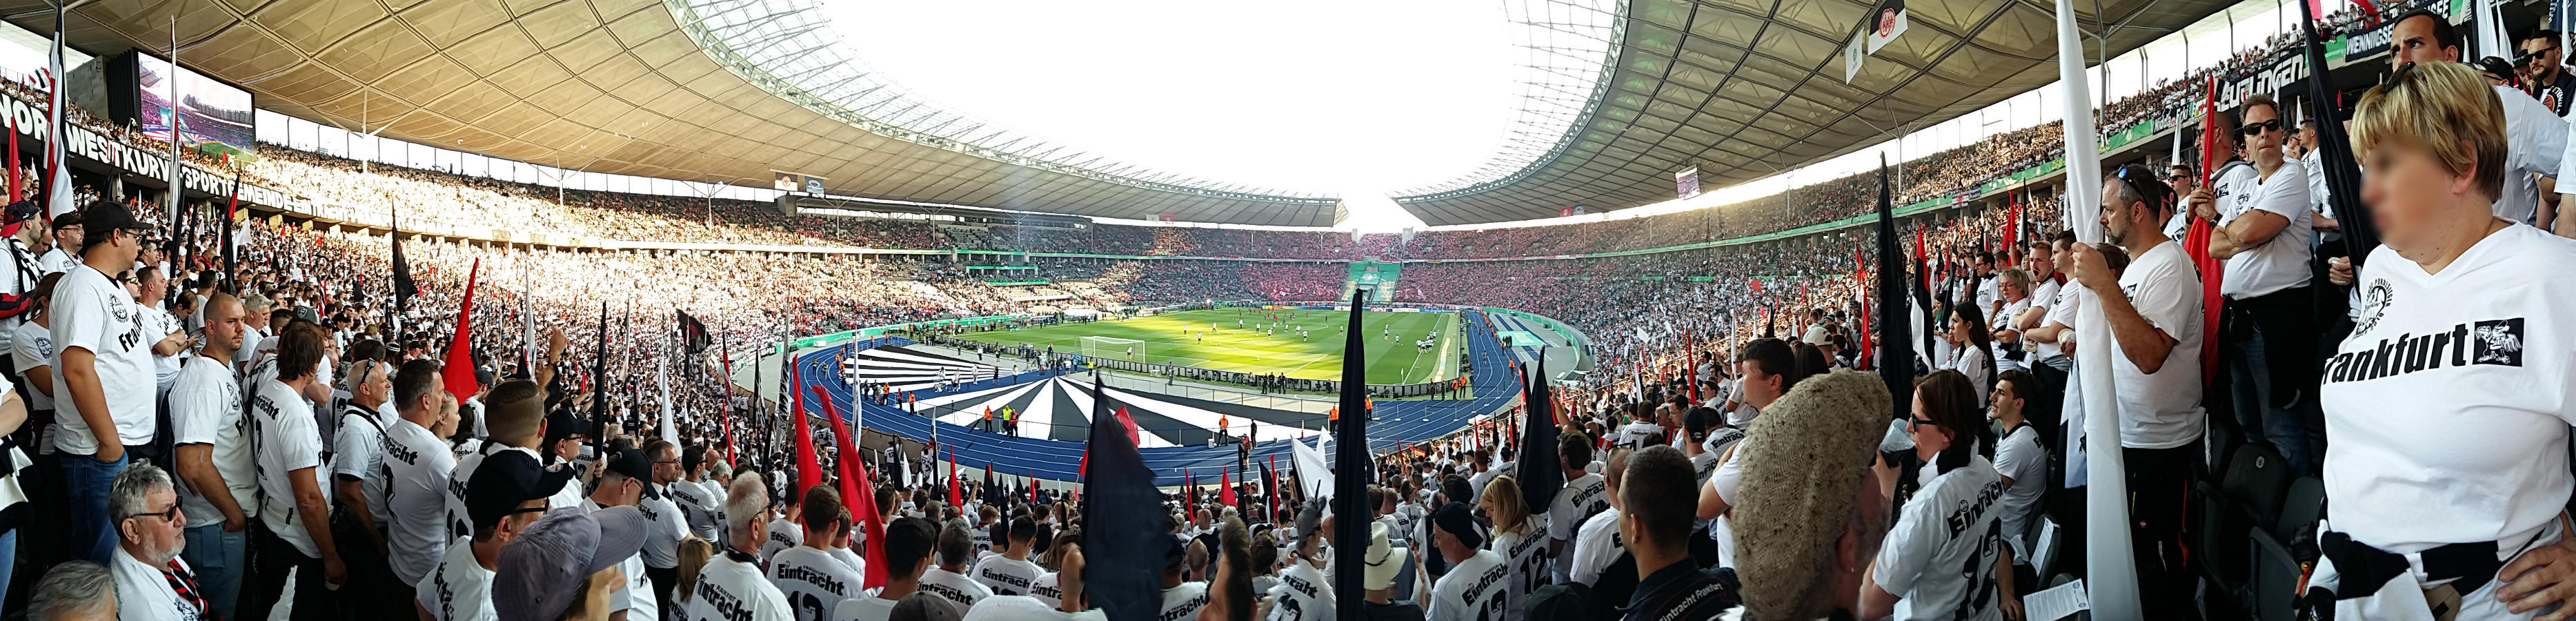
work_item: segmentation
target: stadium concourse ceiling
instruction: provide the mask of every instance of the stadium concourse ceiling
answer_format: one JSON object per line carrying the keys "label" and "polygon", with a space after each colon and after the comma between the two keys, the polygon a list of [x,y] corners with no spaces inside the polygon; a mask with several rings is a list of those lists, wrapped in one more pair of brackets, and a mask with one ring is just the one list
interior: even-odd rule
{"label": "stadium concourse ceiling", "polygon": [[[839,80],[834,64],[792,61],[832,56],[805,0],[97,0],[76,4],[66,26],[69,43],[102,57],[137,47],[163,52],[174,15],[183,64],[254,91],[262,108],[356,131],[542,165],[586,171],[765,186],[777,170],[822,176],[833,194],[1125,218],[1169,214],[1182,221],[1299,226],[1333,225],[1335,200],[1184,178],[1063,150],[871,95],[861,75]],[[1841,80],[1841,48],[1874,2],[1859,0],[1626,0],[1627,19],[1581,36],[1616,36],[1616,56],[1593,90],[1532,97],[1530,107],[1576,108],[1573,127],[1559,136],[1519,136],[1528,164],[1401,192],[1398,203],[1433,226],[1551,217],[1572,202],[1614,210],[1670,197],[1672,172],[1696,165],[1709,188],[1745,181],[1820,160],[1982,107],[2055,80],[2052,8],[2036,0],[1910,0],[1911,30],[1870,58],[1849,86]],[[2220,0],[2103,0],[2111,54],[2117,55],[2222,8]],[[53,33],[53,14],[45,0],[0,0],[0,17],[44,36]],[[2077,2],[2091,32],[2093,1]]]}
{"label": "stadium concourse ceiling", "polygon": [[[2043,0],[1907,0],[1910,29],[1865,61],[1857,76],[1845,83],[1843,51],[1875,0],[1630,0],[1618,63],[1579,129],[1569,132],[1554,154],[1508,178],[1460,187],[1434,186],[1395,197],[1399,204],[1433,226],[1556,217],[1560,207],[1582,202],[1595,211],[1639,206],[1675,197],[1673,174],[1697,165],[1703,187],[1720,188],[1818,162],[1983,108],[2057,80],[2054,4]],[[2107,26],[2109,55],[2118,56],[2235,3],[2230,0],[2075,0],[2091,62],[2100,62],[2097,20]]]}

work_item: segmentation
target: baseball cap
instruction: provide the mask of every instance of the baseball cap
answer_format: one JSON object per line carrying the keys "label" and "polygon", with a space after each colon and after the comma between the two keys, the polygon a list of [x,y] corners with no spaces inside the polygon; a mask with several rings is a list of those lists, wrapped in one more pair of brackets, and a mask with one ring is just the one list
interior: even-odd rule
{"label": "baseball cap", "polygon": [[50,223],[52,228],[58,230],[66,227],[83,226],[85,220],[82,210],[73,210],[54,216]]}
{"label": "baseball cap", "polygon": [[475,527],[496,524],[505,516],[518,512],[519,505],[527,501],[547,498],[562,490],[575,473],[569,468],[549,471],[538,464],[535,457],[523,451],[500,451],[487,455],[475,471],[469,483],[466,503],[468,516]]}
{"label": "baseball cap", "polygon": [[959,621],[961,616],[949,601],[925,589],[897,601],[889,614],[889,618],[898,619],[917,619],[925,621]]}
{"label": "baseball cap", "polygon": [[648,498],[658,498],[653,489],[652,463],[642,450],[629,448],[615,452],[607,458],[606,469],[636,480],[643,484],[644,495]]}
{"label": "baseball cap", "polygon": [[118,229],[147,230],[151,227],[135,219],[131,211],[122,204],[110,201],[95,202],[84,210],[80,221],[85,230],[102,229]]}
{"label": "baseball cap", "polygon": [[1439,508],[1433,516],[1435,526],[1441,530],[1450,533],[1471,549],[1483,547],[1484,538],[1477,528],[1473,510],[1466,503],[1453,501]]}
{"label": "baseball cap", "polygon": [[546,415],[545,420],[546,429],[543,439],[543,446],[551,447],[555,443],[577,434],[587,437],[594,435],[585,421],[564,410],[556,410]]}
{"label": "baseball cap", "polygon": [[1391,546],[1387,524],[1383,522],[1372,522],[1370,526],[1370,539],[1364,554],[1365,567],[1363,588],[1374,590],[1391,588],[1392,583],[1402,567],[1408,551],[1404,548]]}
{"label": "baseball cap", "polygon": [[5,223],[5,226],[0,226],[0,236],[15,235],[25,222],[40,215],[42,208],[33,201],[29,200],[22,200],[0,207],[0,223]]}
{"label": "baseball cap", "polygon": [[490,592],[500,621],[552,621],[561,617],[585,592],[584,585],[590,576],[636,555],[645,543],[646,520],[634,506],[620,506],[589,513],[573,506],[550,511],[502,548]]}

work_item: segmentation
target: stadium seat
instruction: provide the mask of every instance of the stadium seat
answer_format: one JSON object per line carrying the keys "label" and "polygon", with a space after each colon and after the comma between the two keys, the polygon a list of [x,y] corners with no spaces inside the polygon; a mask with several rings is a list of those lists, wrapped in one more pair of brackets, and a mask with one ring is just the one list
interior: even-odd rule
{"label": "stadium seat", "polygon": [[2269,526],[2254,530],[2250,536],[2250,548],[2253,555],[2252,593],[2247,602],[2255,619],[2266,621],[2287,621],[2293,618],[2306,563],[2317,558],[2314,531],[2323,511],[2325,500],[2321,479],[2302,476],[2290,484],[2276,520]]}
{"label": "stadium seat", "polygon": [[2205,480],[2194,483],[2200,506],[2192,526],[2193,557],[2210,586],[2205,605],[2213,615],[2230,613],[2247,604],[2252,558],[2244,543],[2254,530],[2271,528],[2291,479],[2289,464],[2267,444],[2247,444],[2238,447],[2226,462],[2227,466],[2215,484]]}

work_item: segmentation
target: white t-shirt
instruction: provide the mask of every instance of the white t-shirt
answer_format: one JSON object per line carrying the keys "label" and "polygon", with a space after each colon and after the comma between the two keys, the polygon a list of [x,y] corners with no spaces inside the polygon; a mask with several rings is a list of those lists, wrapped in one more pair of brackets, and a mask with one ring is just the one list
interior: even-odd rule
{"label": "white t-shirt", "polygon": [[768,536],[764,541],[759,552],[762,559],[774,559],[777,553],[786,549],[803,545],[804,541],[803,526],[782,517],[772,520],[768,527]]}
{"label": "white t-shirt", "polygon": [[38,258],[37,265],[41,276],[68,271],[82,264],[69,254],[59,239],[56,245]]}
{"label": "white t-shirt", "polygon": [[390,555],[386,561],[397,578],[405,584],[417,584],[437,563],[446,542],[471,533],[454,532],[444,518],[449,477],[456,465],[444,442],[427,429],[407,420],[397,419],[387,428],[382,447],[388,478],[384,503],[394,518],[386,525]]}
{"label": "white t-shirt", "polygon": [[2331,446],[2323,469],[2328,522],[2360,543],[2407,555],[2448,543],[2528,539],[2558,516],[2576,485],[2567,464],[2570,424],[2576,424],[2576,356],[2570,356],[2576,322],[2576,294],[2576,243],[2528,226],[2512,226],[2478,241],[2436,275],[2384,246],[2370,253],[2355,281],[2365,300],[2362,317],[2322,370],[2320,395]]}
{"label": "white t-shirt", "polygon": [[2231,299],[2247,299],[2309,284],[2312,272],[2313,232],[2305,168],[2286,164],[2275,171],[2269,179],[2261,179],[2258,170],[2252,165],[2232,167],[2231,173],[2214,184],[2220,226],[2226,226],[2246,214],[2257,210],[2277,214],[2289,221],[2274,237],[2226,259],[2220,293]]}
{"label": "white t-shirt", "polygon": [[1958,355],[1942,368],[1955,370],[1968,378],[1976,390],[1978,407],[1983,408],[1986,404],[1986,395],[1991,394],[1991,383],[1994,370],[1989,368],[1989,364],[1993,359],[1986,349],[1977,347],[1972,343],[1963,343],[1963,346],[1952,350]]}
{"label": "white t-shirt", "polygon": [[417,603],[431,614],[433,621],[492,621],[497,618],[489,595],[494,572],[481,566],[473,555],[471,538],[461,537],[450,542],[436,569],[415,585]]}
{"label": "white t-shirt", "polygon": [[1293,562],[1279,573],[1278,584],[1266,592],[1273,597],[1271,613],[1265,621],[1326,621],[1334,618],[1337,602],[1327,577],[1310,562]]}
{"label": "white t-shirt", "polygon": [[[688,534],[687,525],[682,522],[682,511],[667,493],[661,493],[651,497],[643,498],[637,505],[640,513],[646,517],[648,530],[644,546],[639,553],[647,566],[659,569],[675,568],[677,564],[677,543]],[[666,492],[671,488],[665,487],[657,491]],[[673,481],[675,486],[685,481]]]}
{"label": "white t-shirt", "polygon": [[137,303],[142,315],[144,349],[152,359],[157,397],[167,389],[175,379],[181,362],[188,354],[183,350],[180,355],[162,356],[150,352],[153,345],[170,334],[181,330],[177,320],[166,311],[152,306]]}
{"label": "white t-shirt", "polygon": [[[23,377],[30,371],[39,367],[50,367],[53,363],[54,349],[50,328],[26,320],[14,328],[11,346],[13,371]],[[30,386],[30,390],[24,396],[30,409],[43,410],[54,410],[54,398]],[[58,420],[48,428],[47,435],[57,435],[61,424]],[[52,444],[41,445],[45,452],[53,452]]]}
{"label": "white t-shirt", "polygon": [[[205,611],[179,598],[163,568],[152,566],[134,557],[120,546],[111,552],[112,573],[115,589],[117,621],[193,621],[200,618]],[[183,570],[190,569],[184,560],[173,559]]]}
{"label": "white t-shirt", "polygon": [[1904,599],[1895,619],[1915,621],[1962,619],[2001,620],[1998,589],[1994,575],[2001,539],[1995,501],[2002,485],[1992,465],[1982,457],[1972,456],[1967,464],[1935,475],[1900,509],[1897,523],[1887,534],[1875,560],[1874,579],[1878,587]]}
{"label": "white t-shirt", "polygon": [[721,509],[719,503],[713,502],[712,481],[702,482],[679,480],[669,485],[669,491],[688,523],[689,531],[702,539],[717,541],[716,532]]}
{"label": "white t-shirt", "polygon": [[1044,571],[1037,564],[1024,560],[1015,560],[999,554],[984,559],[973,566],[969,573],[975,580],[984,585],[997,595],[1026,595],[1033,580]]}
{"label": "white t-shirt", "polygon": [[2025,423],[2003,437],[1998,443],[1994,465],[1999,475],[2012,478],[2012,484],[2004,489],[1998,502],[2004,538],[2013,545],[2016,559],[2030,559],[2022,537],[2044,489],[2047,475],[2047,455],[2040,442],[2038,431]]}
{"label": "white t-shirt", "polygon": [[2199,353],[2203,341],[2202,291],[2198,276],[2177,242],[2167,241],[2137,254],[2118,282],[2138,314],[2176,341],[2157,373],[2147,374],[2128,359],[2115,338],[2109,345],[2120,407],[2121,445],[2127,448],[2159,449],[2183,446],[2199,438],[2206,412],[2199,405],[2202,393]]}
{"label": "white t-shirt", "polygon": [[1432,586],[1425,617],[1430,621],[1488,621],[1501,618],[1509,603],[1504,595],[1509,571],[1502,556],[1490,550],[1479,550],[1469,558],[1459,561]]}
{"label": "white t-shirt", "polygon": [[[2076,301],[2081,287],[2071,280],[2063,285],[2051,282],[2049,286],[2055,287],[2040,325],[2059,324],[2072,327],[2080,308]],[[2063,345],[2074,337],[2073,330],[2060,331],[2057,341],[2044,343],[2035,343],[2034,351],[2039,361],[2064,356]]]}
{"label": "white t-shirt", "polygon": [[1176,586],[1164,589],[1156,621],[1185,621],[1208,603],[1207,585],[1203,582],[1184,582]]}
{"label": "white t-shirt", "polygon": [[333,445],[334,453],[329,465],[332,476],[327,478],[334,487],[341,477],[353,478],[360,481],[360,490],[368,503],[371,516],[379,526],[388,524],[391,520],[386,501],[387,470],[383,461],[384,433],[379,427],[385,424],[376,410],[358,406],[353,401],[342,412]]}
{"label": "white t-shirt", "polygon": [[[1546,536],[1534,536],[1542,530],[1532,530],[1527,534],[1495,533],[1487,548],[1503,556],[1508,572],[1505,588],[1505,614],[1499,621],[1518,621],[1522,616],[1526,596],[1540,587],[1553,583]],[[1532,516],[1539,519],[1546,516]]]}
{"label": "white t-shirt", "polygon": [[862,576],[851,573],[847,566],[827,552],[806,546],[797,546],[779,552],[771,558],[768,577],[789,604],[797,621],[828,621],[841,601],[862,597]]}
{"label": "white t-shirt", "polygon": [[307,477],[320,488],[327,505],[332,489],[325,476],[325,465],[321,460],[321,443],[309,405],[292,387],[274,380],[261,382],[252,398],[249,413],[257,445],[258,480],[262,495],[260,517],[267,528],[309,558],[320,558],[318,547],[308,530],[309,526],[327,529],[329,525],[308,525],[297,510],[293,482],[300,476]]}
{"label": "white t-shirt", "polygon": [[[229,371],[211,358],[197,357],[187,361],[168,398],[175,442],[180,445],[203,444],[210,446],[210,461],[228,489],[224,490],[247,517],[254,517],[258,508],[259,483],[242,400]],[[191,527],[223,523],[224,517],[206,497],[180,479],[182,507],[191,518]]]}
{"label": "white t-shirt", "polygon": [[1613,508],[1603,512],[1584,524],[1569,554],[1573,559],[1570,565],[1569,577],[1572,582],[1591,586],[1596,585],[1599,579],[1626,551],[1617,524],[1621,510]]}
{"label": "white t-shirt", "polygon": [[1549,539],[1562,542],[1568,553],[1555,556],[1554,569],[1557,578],[1562,579],[1570,576],[1572,555],[1571,551],[1578,528],[1591,518],[1609,508],[1604,479],[1600,474],[1587,474],[1580,478],[1569,481],[1552,502],[1547,532]]}
{"label": "white t-shirt", "polygon": [[1106,618],[1103,612],[1096,609],[1070,613],[1059,611],[1034,598],[1023,596],[1000,596],[990,599],[988,605],[980,606],[973,611],[966,613],[961,621],[1102,621]]}
{"label": "white t-shirt", "polygon": [[948,600],[957,607],[961,614],[969,612],[978,602],[995,596],[989,588],[965,575],[934,566],[925,571],[920,581],[920,590],[932,593]]}
{"label": "white t-shirt", "polygon": [[[95,269],[85,265],[72,269],[58,282],[49,303],[48,320],[57,350],[51,376],[59,394],[69,395],[60,360],[62,351],[76,347],[94,354],[94,370],[117,437],[123,445],[146,445],[154,439],[157,389],[156,377],[140,307],[122,288]],[[97,439],[71,399],[57,399],[57,418],[65,431],[55,438],[59,451],[90,456],[98,452]]]}
{"label": "white t-shirt", "polygon": [[1623,425],[1610,436],[1611,443],[1615,446],[1626,446],[1634,448],[1640,448],[1662,442],[1666,440],[1664,429],[1659,425],[1649,422],[1639,421]]}
{"label": "white t-shirt", "polygon": [[[1059,572],[1047,572],[1036,577],[1032,582],[1028,595],[1050,605],[1060,607],[1062,596],[1060,577]],[[1256,590],[1260,590],[1259,581],[1260,577],[1255,577]]]}
{"label": "white t-shirt", "polygon": [[683,607],[683,618],[690,621],[792,621],[796,618],[782,592],[764,575],[757,564],[735,561],[720,550],[703,565],[696,588]]}
{"label": "white t-shirt", "polygon": [[2527,94],[2509,86],[2493,86],[2502,102],[2508,144],[2501,193],[2492,208],[2496,216],[2524,224],[2534,224],[2539,193],[2535,175],[2558,175],[2564,164],[2563,159],[2567,145],[2568,122]]}

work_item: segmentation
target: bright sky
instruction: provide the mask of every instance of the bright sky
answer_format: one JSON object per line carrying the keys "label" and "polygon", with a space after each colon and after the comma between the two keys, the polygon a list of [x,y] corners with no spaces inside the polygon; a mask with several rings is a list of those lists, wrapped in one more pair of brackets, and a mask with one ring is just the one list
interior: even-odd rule
{"label": "bright sky", "polygon": [[1492,0],[1320,0],[1284,3],[1124,0],[1113,2],[1002,0],[972,3],[826,0],[855,56],[903,87],[947,109],[1095,155],[1210,181],[1333,195],[1370,194],[1443,181],[1466,174],[1492,156],[1519,107],[1522,52],[1512,46],[1514,27]]}

